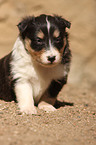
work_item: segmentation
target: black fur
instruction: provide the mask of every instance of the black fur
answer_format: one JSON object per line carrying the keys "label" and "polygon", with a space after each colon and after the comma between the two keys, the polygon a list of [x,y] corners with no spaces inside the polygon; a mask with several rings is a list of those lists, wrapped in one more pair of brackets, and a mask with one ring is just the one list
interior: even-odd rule
{"label": "black fur", "polygon": [[2,99],[6,101],[10,101],[15,100],[16,102],[16,100],[15,94],[13,90],[14,86],[14,82],[15,83],[12,78],[10,65],[11,59],[11,52],[10,54],[1,59],[0,60],[0,99]]}
{"label": "black fur", "polygon": [[48,89],[49,95],[49,97],[54,98],[56,98],[58,94],[61,90],[63,86],[63,85],[67,83],[67,76],[65,77],[60,80],[53,80],[50,85]]}
{"label": "black fur", "polygon": [[[43,48],[48,49],[49,43],[49,36],[52,42],[52,45],[60,50],[63,47],[64,43],[63,39],[65,36],[66,38],[68,34],[66,32],[65,27],[70,28],[71,24],[71,23],[61,17],[55,15],[54,17],[52,16],[47,15],[47,18],[50,23],[51,23],[51,27],[50,32],[48,35],[47,26],[46,19],[46,15],[41,15],[38,17],[27,17],[25,18],[17,25],[19,29],[21,37],[24,39],[27,37],[28,38],[32,41],[31,45],[32,49],[36,50],[34,51],[39,51]],[[43,39],[38,38],[36,34],[41,30],[42,30],[46,37]],[[54,33],[55,29],[59,29],[60,33],[60,34],[58,38],[54,38],[52,34]]]}
{"label": "black fur", "polygon": [[69,65],[68,64],[70,65],[72,54],[71,55],[71,50],[69,48],[68,33],[66,31],[65,35],[66,39],[66,43],[63,53],[62,62],[60,63],[65,64]]}

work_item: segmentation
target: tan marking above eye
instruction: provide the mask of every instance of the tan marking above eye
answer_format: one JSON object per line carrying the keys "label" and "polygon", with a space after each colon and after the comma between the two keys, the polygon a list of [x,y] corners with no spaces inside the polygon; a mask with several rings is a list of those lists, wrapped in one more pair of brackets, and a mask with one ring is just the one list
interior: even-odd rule
{"label": "tan marking above eye", "polygon": [[44,33],[40,30],[37,34],[37,37],[41,39],[45,38],[44,37]]}
{"label": "tan marking above eye", "polygon": [[59,37],[60,33],[58,29],[56,29],[53,34],[53,37],[57,37],[55,38]]}
{"label": "tan marking above eye", "polygon": [[45,52],[45,51],[44,47],[41,51],[36,51],[31,48],[30,43],[31,45],[31,40],[27,38],[25,40],[25,47],[32,57],[34,59],[40,62],[40,60],[41,54]]}

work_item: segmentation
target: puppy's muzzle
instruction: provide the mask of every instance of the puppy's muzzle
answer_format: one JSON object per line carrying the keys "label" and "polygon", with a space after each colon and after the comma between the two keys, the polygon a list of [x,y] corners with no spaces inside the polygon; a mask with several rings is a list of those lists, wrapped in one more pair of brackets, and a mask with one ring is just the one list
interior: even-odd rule
{"label": "puppy's muzzle", "polygon": [[47,57],[49,62],[53,63],[55,60],[56,56],[49,56]]}

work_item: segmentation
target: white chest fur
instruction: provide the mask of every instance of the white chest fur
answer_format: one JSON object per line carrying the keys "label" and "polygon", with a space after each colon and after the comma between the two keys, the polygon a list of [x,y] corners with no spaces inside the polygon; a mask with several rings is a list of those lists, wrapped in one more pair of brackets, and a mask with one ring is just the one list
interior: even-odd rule
{"label": "white chest fur", "polygon": [[11,68],[14,80],[15,79],[20,78],[19,81],[24,82],[22,83],[26,82],[30,83],[32,87],[33,93],[34,98],[38,101],[38,100],[40,97],[44,92],[47,88],[53,79],[59,79],[63,77],[65,74],[66,76],[66,68],[61,64],[57,64],[59,65],[52,67],[54,68],[47,68],[43,67],[37,63],[33,61],[31,56],[28,54],[27,53],[24,47],[24,45],[21,39],[18,37],[13,48],[13,50],[12,54],[13,58],[11,62]]}
{"label": "white chest fur", "polygon": [[52,68],[45,68],[37,64],[35,64],[34,69],[35,73],[34,74],[36,75],[32,76],[31,82],[32,81],[33,86],[34,90],[33,88],[34,92],[34,96],[39,99],[39,98],[44,92],[48,87],[53,79],[55,79],[53,80],[59,79],[64,76],[64,67],[63,65],[59,65]]}

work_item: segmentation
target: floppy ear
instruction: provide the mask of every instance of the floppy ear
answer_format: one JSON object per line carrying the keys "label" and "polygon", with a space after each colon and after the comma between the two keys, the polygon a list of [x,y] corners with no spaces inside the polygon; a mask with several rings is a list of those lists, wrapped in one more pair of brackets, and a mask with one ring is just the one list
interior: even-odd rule
{"label": "floppy ear", "polygon": [[35,18],[33,17],[27,17],[23,19],[17,26],[21,34],[25,32],[27,30],[28,26],[32,25],[32,21],[33,22]]}
{"label": "floppy ear", "polygon": [[26,30],[26,29],[28,25],[26,25],[28,24],[23,21],[21,21],[17,26],[21,34],[22,33]]}
{"label": "floppy ear", "polygon": [[62,26],[66,28],[66,27],[70,29],[71,25],[71,23],[65,19],[60,16],[56,16],[55,14],[55,19],[59,22],[57,23],[61,23]]}
{"label": "floppy ear", "polygon": [[64,19],[63,18],[63,22],[66,27],[70,29],[71,25],[72,24],[68,21]]}

